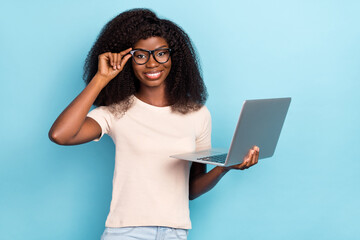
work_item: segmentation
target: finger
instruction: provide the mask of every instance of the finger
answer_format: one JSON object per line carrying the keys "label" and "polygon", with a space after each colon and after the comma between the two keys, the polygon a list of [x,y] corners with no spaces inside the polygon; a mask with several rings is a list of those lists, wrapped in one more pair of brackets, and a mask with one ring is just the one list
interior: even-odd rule
{"label": "finger", "polygon": [[99,55],[98,56],[98,65],[99,69],[103,64],[106,64],[107,66],[108,62],[108,58],[107,53],[103,53]]}
{"label": "finger", "polygon": [[249,168],[248,163],[249,162],[246,162],[243,167],[242,170],[248,169]]}
{"label": "finger", "polygon": [[126,63],[132,56],[129,54],[125,56],[122,58],[120,65],[122,67],[120,69],[122,70]]}
{"label": "finger", "polygon": [[243,170],[248,168],[249,166],[249,162],[250,158],[248,157],[243,159],[245,160],[238,166],[238,170],[239,169]]}
{"label": "finger", "polygon": [[[127,62],[128,58],[125,59],[125,61],[123,61],[125,56],[127,56],[132,49],[133,48],[129,48],[117,54],[117,61],[116,65],[119,70],[122,70],[122,66]],[[131,56],[132,55],[128,56],[131,57]]]}
{"label": "finger", "polygon": [[255,154],[256,155],[255,160],[255,164],[259,163],[258,162],[259,156],[259,148],[258,148]]}
{"label": "finger", "polygon": [[106,60],[108,62],[110,58],[110,54],[112,54],[110,52],[107,52],[103,53],[98,56],[99,60]]}
{"label": "finger", "polygon": [[255,151],[252,149],[250,149],[247,157],[248,162],[251,162],[251,160]]}
{"label": "finger", "polygon": [[114,58],[114,62],[113,65],[115,71],[117,69],[118,55],[117,53],[112,53]]}
{"label": "finger", "polygon": [[249,156],[246,160],[246,166],[247,168],[251,167],[252,163],[252,161],[255,151],[254,150],[250,150],[249,152]]}
{"label": "finger", "polygon": [[256,158],[257,154],[257,152],[258,151],[254,150],[251,160],[251,166],[255,165],[257,161],[256,160],[257,156]]}
{"label": "finger", "polygon": [[121,57],[120,53],[115,53],[116,57],[116,60],[115,65],[117,70],[121,69],[120,68]]}
{"label": "finger", "polygon": [[114,53],[114,55],[116,59],[114,63],[116,69],[120,69],[120,65],[121,57],[119,53]]}
{"label": "finger", "polygon": [[259,152],[259,147],[257,146],[253,146],[252,149],[253,153],[251,159],[251,166],[257,163],[258,162]]}
{"label": "finger", "polygon": [[109,61],[108,61],[110,66],[113,67],[114,65],[113,64],[114,58],[113,60],[112,52],[111,54],[110,52],[105,55],[108,57]]}
{"label": "finger", "polygon": [[243,170],[246,169],[246,162],[245,162],[241,163],[241,164],[237,166],[237,169]]}
{"label": "finger", "polygon": [[243,159],[243,163],[244,162],[250,157],[252,149],[249,149],[249,150],[246,155]]}
{"label": "finger", "polygon": [[116,68],[116,54],[115,53],[111,53],[113,59],[112,66],[115,71]]}
{"label": "finger", "polygon": [[129,48],[119,53],[122,54],[120,55],[124,56],[128,54],[132,49],[133,48]]}
{"label": "finger", "polygon": [[119,53],[114,53],[115,57],[116,55],[116,60],[114,64],[115,64],[116,71],[117,70],[121,69],[120,68],[121,57]]}

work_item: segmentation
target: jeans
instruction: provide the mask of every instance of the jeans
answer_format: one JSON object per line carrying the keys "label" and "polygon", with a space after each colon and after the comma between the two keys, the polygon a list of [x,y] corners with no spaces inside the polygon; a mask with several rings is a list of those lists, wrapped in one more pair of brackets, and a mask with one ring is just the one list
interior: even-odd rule
{"label": "jeans", "polygon": [[188,230],[186,229],[182,229],[166,227],[145,226],[143,227],[132,227],[110,228],[106,227],[101,237],[101,240],[187,240]]}

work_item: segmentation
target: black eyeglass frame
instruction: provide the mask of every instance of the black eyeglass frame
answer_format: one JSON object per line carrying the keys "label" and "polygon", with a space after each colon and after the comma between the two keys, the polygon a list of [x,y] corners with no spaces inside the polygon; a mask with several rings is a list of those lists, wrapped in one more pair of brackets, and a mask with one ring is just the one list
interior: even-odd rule
{"label": "black eyeglass frame", "polygon": [[[143,65],[147,63],[150,59],[150,55],[152,55],[155,61],[159,63],[159,64],[163,64],[169,61],[171,54],[171,49],[169,48],[159,48],[152,50],[138,49],[134,49],[130,51],[130,53],[132,56],[134,62],[138,65]],[[146,62],[140,64],[135,60],[134,53],[137,51],[144,51],[149,53],[149,56]],[[160,62],[156,59],[155,55],[155,51],[159,51],[160,50],[168,50],[169,52],[169,58],[164,62]]]}

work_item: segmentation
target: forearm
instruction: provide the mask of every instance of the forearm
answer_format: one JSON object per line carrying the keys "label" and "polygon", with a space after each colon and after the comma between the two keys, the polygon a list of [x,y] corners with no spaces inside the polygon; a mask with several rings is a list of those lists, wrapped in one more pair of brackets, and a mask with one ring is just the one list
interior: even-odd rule
{"label": "forearm", "polygon": [[104,86],[101,77],[95,76],[92,80],[86,87],[68,106],[59,116],[54,123],[51,128],[49,132],[49,137],[53,140],[61,142],[65,141],[75,136],[80,129],[92,105],[97,97]]}
{"label": "forearm", "polygon": [[212,189],[220,180],[229,170],[228,168],[222,167],[217,166],[207,173],[204,174],[191,181],[189,189],[189,199],[192,200],[198,197]]}

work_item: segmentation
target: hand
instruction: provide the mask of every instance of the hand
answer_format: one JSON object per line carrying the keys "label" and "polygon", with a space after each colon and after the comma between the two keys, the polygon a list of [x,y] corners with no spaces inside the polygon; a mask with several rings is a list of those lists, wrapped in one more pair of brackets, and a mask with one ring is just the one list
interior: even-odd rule
{"label": "hand", "polygon": [[231,169],[243,170],[248,168],[258,163],[259,153],[259,147],[255,146],[253,146],[248,152],[246,156],[244,158],[242,163],[240,164],[235,165],[223,168],[227,171]]}
{"label": "hand", "polygon": [[98,60],[98,70],[96,74],[105,80],[105,85],[109,82],[120,73],[123,69],[127,61],[131,58],[131,54],[129,54],[132,48],[129,48],[119,53],[115,53],[107,52],[99,55]]}

